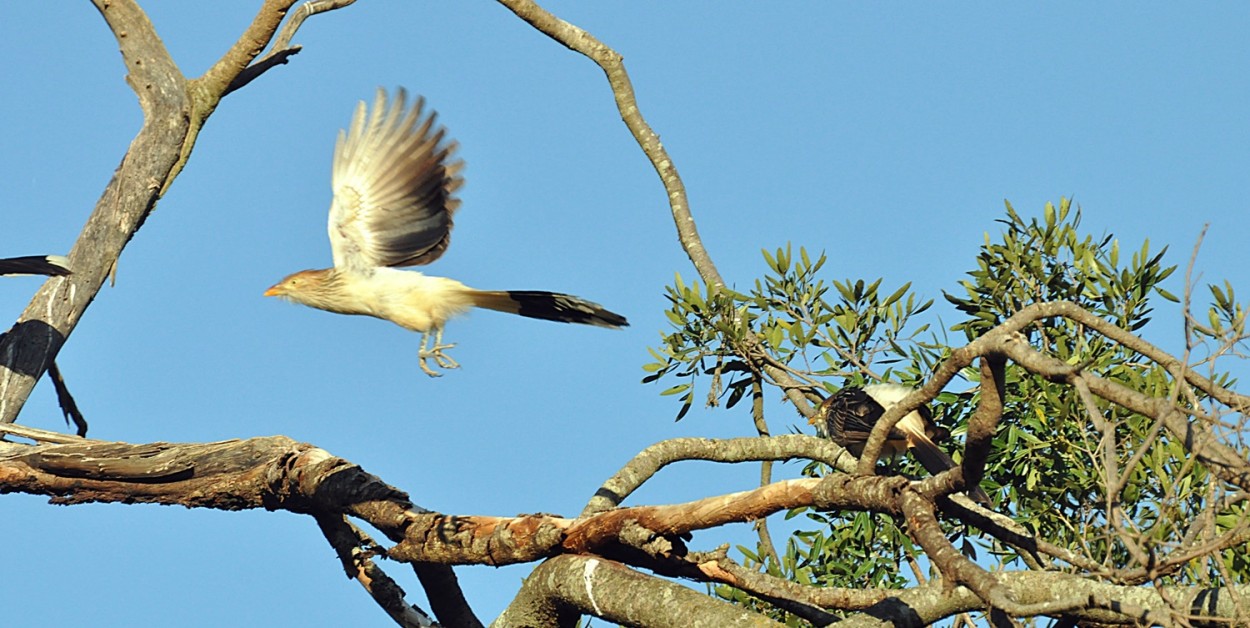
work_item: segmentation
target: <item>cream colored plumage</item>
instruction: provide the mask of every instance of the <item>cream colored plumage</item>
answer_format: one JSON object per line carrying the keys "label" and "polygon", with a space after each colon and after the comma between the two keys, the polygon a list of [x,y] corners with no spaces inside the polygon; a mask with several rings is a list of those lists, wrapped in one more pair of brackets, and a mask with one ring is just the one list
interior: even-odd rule
{"label": "cream colored plumage", "polygon": [[423,334],[418,364],[429,376],[439,375],[425,361],[432,358],[441,368],[455,368],[459,365],[444,352],[453,346],[441,343],[445,322],[475,306],[547,320],[611,327],[627,326],[626,318],[572,295],[539,291],[479,291],[454,280],[396,268],[428,264],[439,258],[448,247],[454,214],[460,203],[453,195],[462,185],[463,162],[453,158],[457,145],[445,137],[445,129],[435,126],[435,113],[423,116],[424,100],[419,98],[411,108],[406,107],[406,92],[400,89],[393,101],[379,88],[371,113],[361,101],[347,131],[340,131],[335,149],[332,176],[333,195],[328,228],[334,267],[327,269],[302,271],[289,276],[267,290],[265,296],[279,296],[304,305],[337,313],[374,316]]}

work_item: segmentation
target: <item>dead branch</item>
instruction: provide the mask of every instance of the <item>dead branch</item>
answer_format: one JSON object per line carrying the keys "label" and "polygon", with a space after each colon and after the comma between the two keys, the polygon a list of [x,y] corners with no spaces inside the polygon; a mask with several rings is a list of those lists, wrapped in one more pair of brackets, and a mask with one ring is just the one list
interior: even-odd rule
{"label": "dead branch", "polygon": [[405,628],[412,628],[434,626],[434,620],[416,607],[407,603],[405,591],[373,561],[372,557],[385,551],[370,538],[341,515],[314,515],[322,532],[336,552],[348,577],[357,581],[384,611],[399,625]]}
{"label": "dead branch", "polygon": [[[273,67],[286,64],[290,57],[300,52],[301,46],[292,46],[290,42],[305,20],[314,15],[342,8],[353,4],[356,0],[309,0],[300,6],[287,22],[275,40],[269,53],[247,66],[237,73],[222,92],[222,96],[242,88]],[[264,42],[256,42],[261,44],[256,50],[264,50]],[[282,14],[290,5],[281,8]]]}
{"label": "dead branch", "polygon": [[267,0],[240,40],[200,79],[188,81],[175,64],[146,15],[134,0],[93,0],[96,7],[113,32],[128,73],[126,79],[138,99],[145,120],[68,255],[74,273],[60,280],[45,282],[22,313],[15,327],[0,340],[0,423],[13,423],[38,379],[45,372],[118,261],[121,253],[189,158],[198,131],[217,104],[229,84],[268,42],[293,0]]}

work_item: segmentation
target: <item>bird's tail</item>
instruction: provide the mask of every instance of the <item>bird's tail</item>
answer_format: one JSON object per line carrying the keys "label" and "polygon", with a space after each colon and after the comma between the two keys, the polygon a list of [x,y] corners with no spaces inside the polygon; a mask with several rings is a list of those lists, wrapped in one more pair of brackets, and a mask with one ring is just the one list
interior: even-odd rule
{"label": "bird's tail", "polygon": [[538,291],[475,291],[470,292],[473,305],[477,307],[521,315],[527,317],[569,323],[574,323],[613,328],[628,326],[626,318],[608,310],[598,304],[567,294]]}
{"label": "bird's tail", "polygon": [[[912,453],[931,474],[937,474],[957,466],[953,459],[940,447],[927,438],[918,438],[914,437],[909,439],[912,445]],[[972,499],[984,505],[988,505],[990,501],[987,493],[978,486],[970,488],[967,492]]]}
{"label": "bird's tail", "polygon": [[54,255],[47,256],[29,256],[0,259],[0,275],[28,274],[54,276],[71,275],[68,259],[64,256]]}

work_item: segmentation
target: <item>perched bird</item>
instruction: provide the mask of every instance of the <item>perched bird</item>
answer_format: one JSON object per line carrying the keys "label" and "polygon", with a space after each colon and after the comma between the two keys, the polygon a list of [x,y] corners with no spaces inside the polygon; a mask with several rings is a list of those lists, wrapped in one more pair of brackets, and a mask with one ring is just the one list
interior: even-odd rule
{"label": "perched bird", "polygon": [[[64,276],[72,274],[67,257],[57,255],[27,256],[0,259],[0,276],[9,275],[31,275]],[[49,365],[48,374],[53,383],[58,400],[68,424],[71,420],[77,427],[77,434],[85,437],[88,427],[86,421],[69,391],[54,359]],[[2,340],[7,332],[2,332],[0,336]]]}
{"label": "perched bird", "polygon": [[62,276],[71,274],[68,260],[65,256],[53,255],[45,256],[26,256],[0,259],[0,275],[35,275]]}
{"label": "perched bird", "polygon": [[443,328],[448,320],[476,307],[547,320],[615,328],[629,325],[624,317],[597,304],[571,295],[541,291],[485,291],[472,289],[455,280],[396,269],[435,262],[447,249],[458,199],[453,196],[463,183],[463,161],[453,158],[457,143],[445,139],[445,129],[435,126],[436,114],[423,115],[424,100],[419,97],[411,108],[405,107],[406,93],[402,88],[393,100],[380,88],[371,112],[360,102],[347,131],[340,131],[335,148],[332,172],[333,201],[330,208],[328,229],[333,259],[333,268],[297,272],[283,279],[263,293],[331,312],[373,316],[423,334],[417,364],[430,376],[440,375],[426,363],[432,358],[440,368],[455,368],[460,366],[444,352],[455,345],[442,343]]}
{"label": "perched bird", "polygon": [[[825,435],[857,456],[862,454],[865,444],[873,428],[886,411],[914,391],[909,387],[891,383],[881,383],[858,387],[845,387],[824,401],[811,421],[824,431]],[[903,417],[894,427],[882,448],[882,456],[888,458],[900,456],[909,449],[930,473],[937,474],[957,465],[936,443],[949,437],[949,432],[933,423],[930,408],[923,406]],[[971,497],[980,503],[988,503],[988,495],[978,486],[967,490]]]}

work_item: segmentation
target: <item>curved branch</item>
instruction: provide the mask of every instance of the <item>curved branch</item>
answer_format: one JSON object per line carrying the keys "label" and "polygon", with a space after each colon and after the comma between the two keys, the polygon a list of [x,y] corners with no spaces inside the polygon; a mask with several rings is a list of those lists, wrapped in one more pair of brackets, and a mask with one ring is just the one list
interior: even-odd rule
{"label": "curved branch", "polygon": [[[1021,341],[1001,343],[1003,353],[1029,371],[1055,379],[1080,378],[1093,394],[1134,412],[1160,420],[1166,430],[1204,463],[1222,480],[1250,491],[1250,464],[1233,448],[1226,445],[1203,424],[1192,420],[1168,399],[1152,397],[1088,372],[1080,370],[1060,360],[1042,354]],[[1241,396],[1216,386],[1208,393],[1215,397],[1214,391],[1224,391],[1223,397],[1239,403]]]}
{"label": "curved branch", "polygon": [[[671,158],[655,133],[642,115],[629,77],[620,54],[584,30],[553,15],[531,0],[498,0],[502,4],[527,23],[564,46],[589,58],[604,71],[622,119],[658,174],[666,192],[680,244],[706,285],[713,289],[721,289],[726,285],[699,236],[684,185]],[[778,365],[757,337],[748,331],[739,354],[754,368],[766,372],[780,387],[787,398],[803,416],[810,416],[814,410],[801,391],[805,386],[790,375],[782,365]]]}
{"label": "curved branch", "polygon": [[1180,361],[1149,343],[1069,302],[1047,302],[1029,305],[967,345],[954,349],[948,359],[942,362],[925,385],[885,413],[877,423],[861,455],[860,474],[872,471],[862,460],[877,460],[888,433],[905,414],[934,397],[962,370],[981,357],[1006,356],[1030,372],[1058,381],[1068,381],[1074,377],[1082,378],[1091,391],[1100,397],[1143,415],[1159,419],[1167,430],[1212,469],[1223,480],[1250,491],[1250,464],[1234,449],[1222,443],[1207,426],[1191,420],[1168,399],[1154,398],[1097,376],[1057,359],[1042,354],[1031,347],[1020,333],[1022,329],[1041,319],[1057,317],[1069,318],[1162,365],[1172,373],[1237,412],[1250,412],[1250,398],[1226,389],[1184,367]]}
{"label": "curved branch", "polygon": [[854,470],[854,458],[844,449],[830,441],[806,435],[795,434],[772,437],[725,439],[681,438],[662,441],[643,450],[599,488],[582,512],[583,517],[616,508],[633,492],[667,465],[684,460],[699,460],[728,463],[755,461],[782,461],[796,459],[815,460],[849,472]]}
{"label": "curved branch", "polygon": [[[767,574],[750,570],[730,559],[723,548],[713,552],[691,554],[687,559],[695,563],[709,581],[725,584],[763,598],[788,600],[819,608],[833,608],[845,610],[856,610],[865,609],[897,594],[898,590],[870,587],[861,589],[830,586],[808,586]],[[815,619],[807,617],[809,622]]]}
{"label": "curved branch", "polygon": [[804,506],[809,506],[824,510],[850,509],[864,511],[898,513],[897,495],[910,481],[902,476],[853,476],[842,473],[833,473],[819,479],[800,479],[780,481],[757,489],[709,497],[687,503],[658,506],[641,506],[614,510],[578,520],[566,531],[564,550],[575,553],[588,553],[618,538],[631,526],[639,526],[660,537],[676,537],[696,530],[710,528],[729,523],[752,521],[782,511]]}
{"label": "curved branch", "polygon": [[498,0],[502,4],[527,23],[566,47],[585,56],[597,64],[606,75],[622,119],[654,167],[666,190],[681,245],[706,284],[720,287],[725,285],[703,244],[691,213],[685,188],[674,164],[659,139],[641,114],[632,85],[620,54],[586,31],[551,14],[531,0]]}

